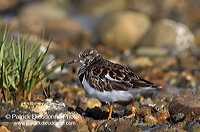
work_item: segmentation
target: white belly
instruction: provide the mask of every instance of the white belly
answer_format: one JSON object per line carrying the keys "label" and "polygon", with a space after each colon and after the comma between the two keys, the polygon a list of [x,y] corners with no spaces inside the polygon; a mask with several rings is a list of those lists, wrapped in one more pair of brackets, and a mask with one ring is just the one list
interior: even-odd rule
{"label": "white belly", "polygon": [[101,92],[97,90],[94,88],[92,88],[86,80],[84,76],[83,79],[82,83],[84,87],[84,88],[90,96],[94,97],[102,101],[110,104],[111,102],[120,101],[128,101],[133,98],[135,94],[134,94],[130,91],[121,91],[123,90],[119,91],[115,90],[111,91],[105,91]]}

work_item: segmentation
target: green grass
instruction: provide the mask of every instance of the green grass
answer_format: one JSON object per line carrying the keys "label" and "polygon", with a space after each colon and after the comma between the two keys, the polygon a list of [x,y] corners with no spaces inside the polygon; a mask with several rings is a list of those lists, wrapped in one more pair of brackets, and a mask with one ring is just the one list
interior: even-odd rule
{"label": "green grass", "polygon": [[[22,36],[24,35],[18,35],[17,38],[12,36],[7,27],[3,28],[0,28],[0,102],[8,102],[12,101],[17,103],[23,100],[31,100],[32,96],[32,92],[35,87],[39,83],[51,73],[58,67],[61,65],[57,65],[51,69],[47,72],[42,71],[42,66],[44,59],[46,56],[49,49],[50,44],[50,42],[45,51],[41,51],[41,48],[42,42],[37,43],[39,42],[30,43],[29,40],[29,36],[27,37]],[[28,48],[29,44],[30,45],[32,46]]]}

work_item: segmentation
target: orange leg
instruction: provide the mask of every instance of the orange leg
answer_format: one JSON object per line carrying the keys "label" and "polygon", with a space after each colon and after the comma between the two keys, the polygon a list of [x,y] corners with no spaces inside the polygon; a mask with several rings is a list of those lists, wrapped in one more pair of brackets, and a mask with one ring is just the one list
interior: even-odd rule
{"label": "orange leg", "polygon": [[109,114],[108,119],[112,119],[112,117],[113,105],[111,103],[109,106]]}
{"label": "orange leg", "polygon": [[135,117],[135,111],[134,102],[134,98],[132,101],[132,104],[131,108],[132,114],[127,116],[124,117],[127,118]]}
{"label": "orange leg", "polygon": [[135,112],[136,114],[134,104],[134,98],[132,101],[132,108],[131,106],[132,113],[132,117],[135,117]]}

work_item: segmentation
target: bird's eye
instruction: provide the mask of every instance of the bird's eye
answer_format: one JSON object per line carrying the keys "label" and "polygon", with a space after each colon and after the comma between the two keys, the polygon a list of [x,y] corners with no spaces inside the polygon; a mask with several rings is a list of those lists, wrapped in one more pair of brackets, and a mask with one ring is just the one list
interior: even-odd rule
{"label": "bird's eye", "polygon": [[86,52],[85,57],[89,56],[88,52],[87,54]]}

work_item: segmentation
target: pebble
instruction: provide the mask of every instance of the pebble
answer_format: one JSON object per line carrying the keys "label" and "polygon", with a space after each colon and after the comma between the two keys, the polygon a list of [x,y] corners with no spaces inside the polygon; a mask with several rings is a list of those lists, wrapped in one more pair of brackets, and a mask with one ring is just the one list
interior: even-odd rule
{"label": "pebble", "polygon": [[149,57],[139,57],[131,60],[129,60],[128,65],[128,66],[133,68],[135,69],[137,68],[141,68],[152,67],[154,65],[152,61],[151,61]]}
{"label": "pebble", "polygon": [[150,115],[151,113],[151,109],[148,107],[141,107],[140,110],[140,114],[141,116]]}
{"label": "pebble", "polygon": [[186,117],[184,113],[179,113],[174,115],[173,116],[172,114],[168,120],[174,123],[182,122]]}
{"label": "pebble", "polygon": [[91,99],[88,99],[87,103],[87,107],[92,108],[97,107],[101,107],[102,105],[100,101],[98,99],[94,98],[89,98]]}
{"label": "pebble", "polygon": [[145,123],[150,124],[152,125],[157,123],[158,122],[157,118],[152,115],[145,115],[144,120]]}
{"label": "pebble", "polygon": [[108,112],[109,112],[109,109],[107,105],[103,105],[101,108],[103,111]]}
{"label": "pebble", "polygon": [[0,132],[12,132],[9,130],[4,126],[0,126]]}
{"label": "pebble", "polygon": [[71,91],[68,87],[65,87],[61,89],[61,93],[64,94]]}
{"label": "pebble", "polygon": [[188,94],[180,96],[177,97],[172,100],[169,104],[169,109],[168,107],[170,114],[170,115],[174,115],[180,113],[184,113],[186,115],[191,115],[195,118],[197,119],[200,118],[200,103],[199,99],[200,97],[200,93],[195,93],[197,94],[193,93],[195,94]]}
{"label": "pebble", "polygon": [[[134,104],[136,115],[139,115],[140,114],[140,110],[139,105],[141,105],[137,102],[139,101],[134,101]],[[126,106],[125,109],[126,112],[132,111],[132,104],[130,104]]]}
{"label": "pebble", "polygon": [[160,108],[164,108],[168,103],[165,101],[158,101],[157,100],[156,105],[162,107]]}
{"label": "pebble", "polygon": [[[64,9],[52,4],[40,2],[35,2],[30,4],[25,4],[21,9],[18,16],[19,17],[19,21],[20,25],[24,25],[20,27],[22,28],[30,27],[29,29],[29,31],[31,31],[35,33],[42,33],[47,23],[47,21],[53,20],[62,19],[68,16],[65,10]],[[31,22],[32,23],[32,25],[29,27]]]}
{"label": "pebble", "polygon": [[134,131],[138,132],[139,130],[140,129],[134,126],[132,126],[132,122],[127,120],[124,120],[120,122],[117,124],[117,127],[115,131],[118,132],[128,132],[133,131],[136,132]]}
{"label": "pebble", "polygon": [[92,119],[88,121],[87,124],[88,128],[90,132],[95,132],[98,126],[98,122]]}
{"label": "pebble", "polygon": [[114,132],[116,128],[116,122],[113,120],[108,120],[104,122],[99,126],[99,129],[98,127],[97,132],[103,132],[107,131]]}
{"label": "pebble", "polygon": [[[187,26],[181,23],[178,23],[172,20],[166,19],[162,19],[154,24],[150,30],[144,38],[141,45],[146,46],[153,46],[161,48],[167,47],[169,48],[168,50],[170,53],[177,54],[180,52],[186,51],[194,48],[195,47],[194,36]],[[166,31],[167,29],[167,33]]]}
{"label": "pebble", "polygon": [[[47,100],[34,100],[21,102],[21,103],[19,108],[23,108],[23,109],[20,110],[24,111],[22,110],[25,109],[24,110],[28,109],[33,112],[39,113],[40,115],[47,114],[47,110],[49,112],[53,111],[52,112],[60,111],[59,112],[63,111],[63,112],[65,111],[65,107],[64,103],[59,103],[61,102],[54,101],[50,99],[45,99]],[[12,113],[12,109],[10,112]]]}
{"label": "pebble", "polygon": [[159,122],[161,122],[165,120],[169,117],[170,117],[170,115],[168,111],[169,110],[162,110],[164,111],[160,111],[154,114],[158,121]]}
{"label": "pebble", "polygon": [[145,104],[152,105],[154,104],[152,100],[150,99],[152,98],[149,98],[145,99],[140,102],[142,106],[143,105]]}
{"label": "pebble", "polygon": [[199,132],[200,130],[200,124],[196,124],[198,125],[195,125],[191,128],[193,128],[193,132]]}
{"label": "pebble", "polygon": [[86,123],[86,119],[79,114],[75,112],[70,112],[69,115],[74,119],[76,119],[74,120],[78,123],[82,123],[85,124]]}
{"label": "pebble", "polygon": [[107,47],[113,48],[118,50],[120,51],[133,48],[134,47],[138,44],[139,41],[144,35],[148,30],[150,28],[151,22],[147,15],[141,13],[128,11],[123,11],[125,12],[117,12],[113,14],[108,15],[102,20],[97,28],[97,35],[100,42]]}
{"label": "pebble", "polygon": [[77,106],[75,110],[78,114],[82,115],[82,114],[84,111],[81,107]]}
{"label": "pebble", "polygon": [[102,113],[102,111],[99,107],[95,107],[91,109],[88,111],[88,116],[93,118],[94,119],[99,119]]}
{"label": "pebble", "polygon": [[91,132],[88,130],[88,126],[84,123],[79,123],[78,122],[77,127],[78,132]]}
{"label": "pebble", "polygon": [[125,5],[126,5],[126,1],[122,0],[109,1],[105,0],[98,1],[94,0],[96,1],[80,0],[82,1],[77,1],[73,2],[72,0],[73,5],[77,8],[75,8],[77,13],[80,14],[84,15],[84,17],[89,16],[87,15],[92,16],[97,16],[107,14],[111,12],[114,12],[119,11],[123,9],[124,9]]}
{"label": "pebble", "polygon": [[87,108],[87,104],[88,102],[86,97],[84,96],[86,95],[79,94],[81,95],[77,95],[75,99],[75,105],[80,107],[81,108],[85,111]]}
{"label": "pebble", "polygon": [[139,56],[144,56],[155,57],[166,56],[170,54],[168,52],[167,49],[156,47],[140,47],[136,50],[136,54]]}

